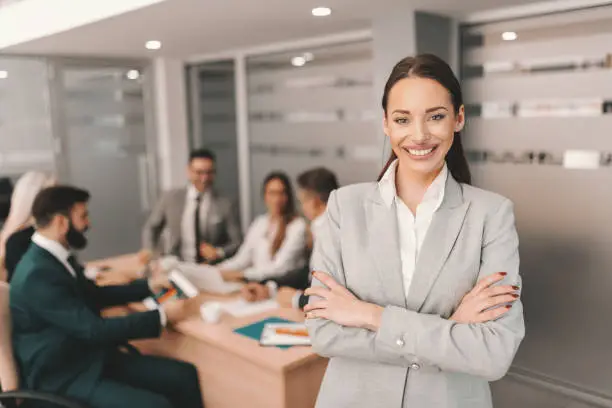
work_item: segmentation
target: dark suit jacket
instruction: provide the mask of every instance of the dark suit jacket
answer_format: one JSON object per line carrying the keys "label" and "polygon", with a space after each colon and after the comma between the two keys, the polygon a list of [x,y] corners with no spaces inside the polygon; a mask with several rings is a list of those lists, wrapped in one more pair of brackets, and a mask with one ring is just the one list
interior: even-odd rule
{"label": "dark suit jacket", "polygon": [[30,227],[16,232],[9,237],[5,245],[5,265],[7,272],[8,281],[10,282],[17,266],[17,265],[21,259],[28,250],[30,246],[32,237],[35,232],[35,227]]}
{"label": "dark suit jacket", "polygon": [[[292,271],[285,275],[278,278],[272,279],[279,287],[289,287],[293,288],[297,290],[304,291],[310,286],[310,270],[307,266],[303,268]],[[307,303],[308,303],[309,297],[303,294],[299,298],[299,306],[302,310]]]}
{"label": "dark suit jacket", "polygon": [[159,336],[161,329],[159,311],[154,311],[113,318],[101,318],[100,313],[103,308],[142,300],[151,294],[145,280],[121,287],[98,287],[84,276],[82,267],[77,272],[77,278],[73,277],[60,261],[47,251],[33,243],[19,264],[10,287],[10,304],[13,326],[13,339],[14,351],[24,386],[29,389],[66,393],[87,399],[101,374],[107,355],[116,350],[118,345],[133,339],[151,338]]}

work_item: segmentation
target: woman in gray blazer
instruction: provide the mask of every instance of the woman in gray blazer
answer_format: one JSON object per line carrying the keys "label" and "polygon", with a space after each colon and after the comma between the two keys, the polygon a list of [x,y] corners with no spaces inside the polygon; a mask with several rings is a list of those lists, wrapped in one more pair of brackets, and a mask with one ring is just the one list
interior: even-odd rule
{"label": "woman in gray blazer", "polygon": [[460,138],[465,116],[460,85],[449,66],[431,54],[403,59],[395,66],[387,83],[383,97],[384,129],[391,142],[393,153],[378,182],[349,186],[336,191],[330,197],[325,224],[313,254],[314,281],[307,294],[313,295],[307,308],[307,322],[315,351],[331,358],[317,402],[317,408],[394,408],[488,408],[492,406],[488,382],[505,376],[524,335],[523,309],[519,298],[519,253],[512,203],[504,197],[470,186],[470,174]]}

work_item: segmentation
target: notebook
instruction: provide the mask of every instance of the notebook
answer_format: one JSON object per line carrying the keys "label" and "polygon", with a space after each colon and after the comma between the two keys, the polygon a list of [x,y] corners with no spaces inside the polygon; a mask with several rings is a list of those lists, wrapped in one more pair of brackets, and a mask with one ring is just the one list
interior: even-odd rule
{"label": "notebook", "polygon": [[249,302],[243,299],[221,302],[221,309],[225,312],[230,314],[235,317],[242,317],[262,313],[269,310],[278,309],[279,306],[276,300],[272,299],[256,302]]}
{"label": "notebook", "polygon": [[311,344],[310,338],[308,332],[304,323],[299,323],[292,322],[288,323],[265,323],[260,339],[260,344],[263,346],[310,346]]}
{"label": "notebook", "polygon": [[[259,342],[264,328],[267,323],[291,323],[290,321],[277,317],[270,317],[254,323],[234,330],[235,333],[248,337]],[[292,346],[288,345],[279,345],[278,347],[282,349],[286,349]]]}
{"label": "notebook", "polygon": [[208,265],[201,265],[190,263],[179,263],[176,268],[181,271],[183,275],[187,277],[198,289],[209,293],[220,294],[230,294],[238,291],[242,288],[243,284],[238,282],[225,282],[218,268]]}

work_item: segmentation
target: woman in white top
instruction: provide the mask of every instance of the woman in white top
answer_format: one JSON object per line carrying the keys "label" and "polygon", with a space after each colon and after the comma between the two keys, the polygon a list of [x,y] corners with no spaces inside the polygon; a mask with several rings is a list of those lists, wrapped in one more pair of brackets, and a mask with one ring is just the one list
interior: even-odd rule
{"label": "woman in white top", "polygon": [[6,271],[5,267],[6,247],[7,240],[15,233],[32,227],[33,223],[31,212],[32,205],[37,194],[44,188],[54,184],[55,180],[54,178],[44,173],[35,171],[31,171],[20,177],[15,186],[11,199],[10,213],[0,233],[0,280],[6,280]]}
{"label": "woman in white top", "polygon": [[263,186],[264,199],[268,212],[264,215],[259,216],[251,225],[244,242],[236,255],[218,266],[225,280],[232,281],[238,280],[261,281],[282,276],[289,272],[305,266],[307,262],[306,239],[307,226],[305,220],[297,215],[293,191],[289,178],[283,172],[273,172],[266,177]]}

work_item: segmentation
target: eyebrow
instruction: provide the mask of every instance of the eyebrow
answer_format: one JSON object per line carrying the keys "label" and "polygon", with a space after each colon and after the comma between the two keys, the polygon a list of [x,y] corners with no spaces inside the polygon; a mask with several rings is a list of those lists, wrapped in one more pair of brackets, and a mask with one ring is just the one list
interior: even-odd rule
{"label": "eyebrow", "polygon": [[[448,110],[446,107],[442,106],[438,106],[436,107],[430,108],[426,110],[426,113],[430,113],[441,109],[448,111]],[[394,110],[393,113],[398,113],[408,114],[412,113],[408,110],[404,110],[398,109],[399,110]]]}

